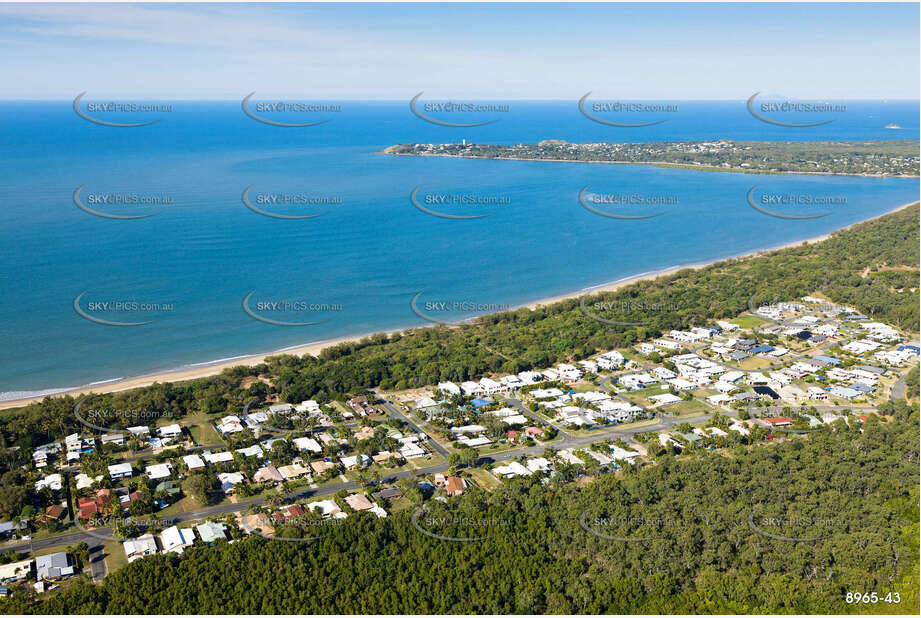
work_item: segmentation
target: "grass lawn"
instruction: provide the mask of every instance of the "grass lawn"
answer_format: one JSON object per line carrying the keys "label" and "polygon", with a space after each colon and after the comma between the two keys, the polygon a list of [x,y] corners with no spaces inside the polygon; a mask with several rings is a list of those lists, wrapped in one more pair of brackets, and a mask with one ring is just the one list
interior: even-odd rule
{"label": "grass lawn", "polygon": [[345,414],[347,413],[354,414],[353,410],[344,403],[339,401],[331,401],[331,407],[332,407],[341,414]]}
{"label": "grass lawn", "polygon": [[103,541],[104,558],[107,572],[106,575],[107,577],[126,566],[128,562],[122,543],[114,540]]}
{"label": "grass lawn", "polygon": [[766,368],[779,361],[773,361],[759,357],[751,357],[738,364],[740,368],[748,370],[756,370]]}
{"label": "grass lawn", "polygon": [[202,413],[198,413],[187,417],[182,421],[181,426],[189,428],[189,432],[196,444],[201,445],[214,445],[223,443],[221,436],[214,427],[206,414]]}
{"label": "grass lawn", "polygon": [[712,410],[702,402],[695,400],[684,401],[668,406],[667,411],[671,414],[678,417],[691,416],[696,416],[702,413],[708,413]]}
{"label": "grass lawn", "polygon": [[570,385],[569,389],[576,393],[580,393],[596,391],[600,390],[600,387],[594,384],[590,383],[577,383],[579,384]]}
{"label": "grass lawn", "polygon": [[745,329],[751,329],[766,323],[764,320],[749,314],[746,314],[728,321]]}
{"label": "grass lawn", "polygon": [[198,510],[204,507],[189,495],[181,499],[177,502],[156,513],[155,516],[169,516]]}
{"label": "grass lawn", "polygon": [[405,496],[401,496],[401,497],[388,502],[386,508],[390,513],[397,513],[402,511],[414,509],[417,506]]}
{"label": "grass lawn", "polygon": [[490,491],[501,486],[501,482],[490,474],[485,470],[477,468],[474,468],[469,470],[470,477],[484,490]]}

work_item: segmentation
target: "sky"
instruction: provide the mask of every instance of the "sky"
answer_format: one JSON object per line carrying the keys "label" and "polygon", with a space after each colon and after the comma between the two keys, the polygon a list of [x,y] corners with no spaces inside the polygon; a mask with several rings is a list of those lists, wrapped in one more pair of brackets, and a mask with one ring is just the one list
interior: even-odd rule
{"label": "sky", "polygon": [[103,97],[174,100],[237,100],[255,90],[262,96],[333,100],[365,99],[404,100],[423,90],[427,96],[466,99],[574,99],[592,90],[596,96],[666,100],[741,100],[758,91],[802,98],[837,99],[919,99],[919,4],[462,4],[249,4],[0,4],[0,99],[71,99],[84,90],[97,100]]}

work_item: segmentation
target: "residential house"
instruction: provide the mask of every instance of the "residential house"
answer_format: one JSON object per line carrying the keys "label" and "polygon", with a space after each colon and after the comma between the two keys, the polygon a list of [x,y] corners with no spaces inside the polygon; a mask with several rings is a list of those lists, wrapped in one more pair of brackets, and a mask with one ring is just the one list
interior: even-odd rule
{"label": "residential house", "polygon": [[146,534],[135,539],[127,539],[123,544],[125,553],[129,563],[141,557],[156,554],[158,550],[156,539],[152,534]]}

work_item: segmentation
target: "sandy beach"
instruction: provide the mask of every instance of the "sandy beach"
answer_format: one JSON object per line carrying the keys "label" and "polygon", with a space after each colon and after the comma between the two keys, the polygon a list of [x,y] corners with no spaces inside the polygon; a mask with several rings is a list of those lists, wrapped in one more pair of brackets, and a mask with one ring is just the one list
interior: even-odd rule
{"label": "sandy beach", "polygon": [[[301,356],[308,355],[317,356],[324,349],[348,341],[357,341],[373,333],[358,336],[338,338],[270,352],[210,363],[203,363],[196,366],[142,376],[122,379],[92,386],[77,387],[48,395],[34,396],[0,402],[0,410],[18,407],[49,397],[68,395],[74,396],[89,393],[112,393],[147,386],[159,382],[181,382],[216,375],[229,367],[258,365],[268,357],[284,354]],[[764,255],[787,247],[820,242],[828,238],[833,234],[819,236],[749,253],[726,257],[706,263],[683,265],[631,277],[552,297],[518,306],[532,308],[570,298],[577,298],[588,293],[613,291],[643,280],[650,280],[688,268],[699,269],[721,261]],[[917,201],[896,207],[886,213],[837,230],[842,231],[864,222],[873,220],[914,205]],[[400,330],[386,331],[390,335]]]}

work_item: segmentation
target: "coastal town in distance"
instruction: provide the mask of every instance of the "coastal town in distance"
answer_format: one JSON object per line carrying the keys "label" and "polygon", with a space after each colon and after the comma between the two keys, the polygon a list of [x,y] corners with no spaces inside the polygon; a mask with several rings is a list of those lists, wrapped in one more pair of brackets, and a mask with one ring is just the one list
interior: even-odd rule
{"label": "coastal town in distance", "polygon": [[71,616],[461,616],[920,615],[921,605],[921,2],[422,1],[0,2],[0,40],[7,79],[0,80],[0,530],[0,614]]}

